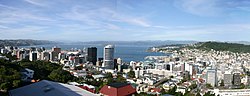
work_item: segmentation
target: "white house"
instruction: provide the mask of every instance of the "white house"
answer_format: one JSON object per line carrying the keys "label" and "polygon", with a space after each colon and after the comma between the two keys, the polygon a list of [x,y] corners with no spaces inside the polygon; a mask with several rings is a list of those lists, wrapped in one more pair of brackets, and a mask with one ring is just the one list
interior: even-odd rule
{"label": "white house", "polygon": [[22,77],[20,78],[24,81],[26,81],[32,79],[34,74],[34,71],[30,69],[26,68],[25,69],[21,71]]}

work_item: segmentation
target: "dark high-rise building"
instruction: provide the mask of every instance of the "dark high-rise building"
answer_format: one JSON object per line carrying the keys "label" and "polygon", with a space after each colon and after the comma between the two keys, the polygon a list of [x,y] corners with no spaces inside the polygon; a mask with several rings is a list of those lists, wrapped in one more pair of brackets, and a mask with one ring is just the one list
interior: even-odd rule
{"label": "dark high-rise building", "polygon": [[242,83],[241,82],[240,73],[234,73],[233,76],[233,85],[238,86]]}
{"label": "dark high-rise building", "polygon": [[91,62],[95,65],[96,65],[97,59],[97,48],[95,47],[92,47],[88,48],[87,52],[88,56],[87,57],[87,61]]}

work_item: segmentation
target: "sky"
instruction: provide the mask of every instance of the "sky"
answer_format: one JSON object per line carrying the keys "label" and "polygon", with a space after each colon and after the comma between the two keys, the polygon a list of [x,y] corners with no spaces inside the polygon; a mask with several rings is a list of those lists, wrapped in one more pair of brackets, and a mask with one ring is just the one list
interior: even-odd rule
{"label": "sky", "polygon": [[50,40],[83,41],[125,41],[158,40],[187,40],[206,41],[210,40],[223,41],[250,41],[250,0],[0,0],[0,39],[27,39]]}

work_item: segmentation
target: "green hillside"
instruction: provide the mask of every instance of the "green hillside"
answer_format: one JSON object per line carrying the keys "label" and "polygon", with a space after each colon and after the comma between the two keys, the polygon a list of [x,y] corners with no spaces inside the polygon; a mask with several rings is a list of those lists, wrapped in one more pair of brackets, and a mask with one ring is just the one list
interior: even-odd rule
{"label": "green hillside", "polygon": [[218,42],[210,42],[212,41],[209,42],[199,43],[197,47],[198,49],[202,49],[209,50],[213,49],[217,51],[226,51],[237,52],[250,53],[250,45],[247,45],[234,43]]}

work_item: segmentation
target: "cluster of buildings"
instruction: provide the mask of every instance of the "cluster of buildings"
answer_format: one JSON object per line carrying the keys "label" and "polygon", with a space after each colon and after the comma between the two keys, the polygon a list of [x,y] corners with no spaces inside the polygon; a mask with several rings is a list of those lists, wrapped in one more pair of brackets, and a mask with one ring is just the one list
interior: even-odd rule
{"label": "cluster of buildings", "polygon": [[[213,50],[207,51],[196,49],[182,48],[178,51],[174,51],[166,50],[167,52],[171,52],[171,55],[161,56],[147,56],[144,61],[137,62],[133,61],[128,63],[122,62],[121,58],[114,58],[115,48],[113,45],[106,45],[103,49],[104,51],[103,58],[97,58],[97,47],[90,47],[86,50],[60,50],[62,49],[54,46],[51,50],[47,50],[44,48],[38,48],[20,49],[12,47],[6,47],[1,49],[1,53],[5,53],[12,52],[11,54],[17,56],[18,60],[27,59],[31,61],[40,60],[44,60],[62,64],[64,65],[63,69],[71,72],[74,76],[79,77],[86,77],[91,72],[92,77],[98,80],[104,78],[104,74],[109,72],[115,75],[122,73],[124,78],[126,78],[127,82],[133,85],[137,93],[160,94],[161,90],[169,90],[175,86],[177,87],[176,92],[180,92],[184,94],[187,91],[194,92],[192,93],[200,92],[204,94],[209,91],[217,95],[228,96],[237,94],[241,94],[243,96],[248,96],[250,92],[247,88],[250,84],[249,72],[250,68],[250,53],[234,53],[227,51],[217,51]],[[133,70],[135,77],[133,78],[129,77],[128,75]],[[114,85],[107,85],[107,90]],[[75,69],[79,66],[82,66],[82,69]],[[101,90],[104,95],[106,91]],[[197,85],[193,88],[192,87],[193,85]],[[127,84],[121,84],[125,86]],[[114,87],[118,87],[115,84]],[[159,50],[155,48],[154,50]],[[162,52],[166,51],[161,50]]]}
{"label": "cluster of buildings", "polygon": [[[181,84],[177,82],[173,83],[175,84],[177,85],[177,90],[180,86],[180,88],[184,88],[186,87],[182,85],[188,82],[192,83],[196,81],[195,83],[200,92],[204,93],[210,91],[216,94],[216,95],[225,96],[231,96],[237,94],[243,96],[249,96],[249,89],[246,88],[250,85],[249,69],[250,61],[250,53],[235,53],[227,51],[216,51],[212,49],[209,51],[201,50],[197,49],[183,48],[177,51],[172,51],[172,56],[164,58],[165,57],[149,57],[147,58],[155,60],[158,62],[164,62],[170,64],[172,70],[171,75],[175,78],[181,76],[183,81],[186,76],[191,77],[189,78],[191,79],[186,82],[182,82],[182,84]],[[173,84],[171,79],[170,81],[164,84],[165,88],[173,87]],[[197,92],[197,89],[192,90]],[[188,72],[187,73],[189,74],[182,74],[184,73]],[[157,66],[157,63],[154,65]],[[188,89],[189,90],[187,86],[186,89]],[[164,65],[164,63],[161,64]]]}
{"label": "cluster of buildings", "polygon": [[[88,50],[83,49],[83,50],[78,49],[74,50],[75,49],[69,50],[63,50],[60,48],[55,46],[50,50],[45,49],[44,47],[38,48],[34,47],[28,48],[21,48],[9,46],[3,47],[5,48],[0,48],[0,53],[4,54],[8,54],[8,53],[14,56],[16,56],[17,60],[24,60],[24,59],[32,61],[41,60],[50,61],[56,63],[67,65],[69,65],[72,67],[74,67],[80,64],[88,63],[89,64],[95,65],[106,68],[107,69],[115,69],[115,66],[117,59],[114,59],[114,46],[112,45],[108,45],[104,47],[104,53],[103,58],[97,58],[97,48],[95,47],[90,47],[86,49]],[[118,61],[119,63],[119,58]]]}

